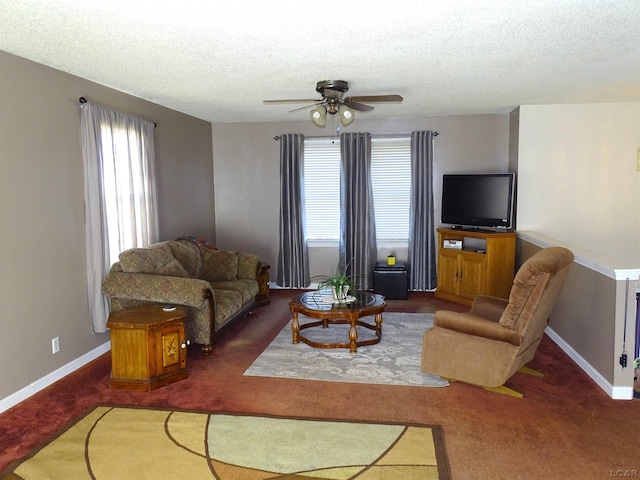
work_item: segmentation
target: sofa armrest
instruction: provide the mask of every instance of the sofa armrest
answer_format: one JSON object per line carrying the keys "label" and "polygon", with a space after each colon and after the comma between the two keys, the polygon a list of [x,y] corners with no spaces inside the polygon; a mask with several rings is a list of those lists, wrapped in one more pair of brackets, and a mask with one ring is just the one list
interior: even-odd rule
{"label": "sofa armrest", "polygon": [[163,303],[181,305],[200,308],[206,299],[214,296],[210,284],[206,280],[188,278],[136,273],[129,273],[112,271],[104,279],[102,285],[102,292],[109,297],[135,299]]}
{"label": "sofa armrest", "polygon": [[443,328],[461,333],[493,340],[506,342],[516,346],[521,344],[522,338],[518,332],[504,327],[494,321],[474,315],[470,313],[463,313],[451,311],[440,310],[435,312],[434,321],[434,325]]}

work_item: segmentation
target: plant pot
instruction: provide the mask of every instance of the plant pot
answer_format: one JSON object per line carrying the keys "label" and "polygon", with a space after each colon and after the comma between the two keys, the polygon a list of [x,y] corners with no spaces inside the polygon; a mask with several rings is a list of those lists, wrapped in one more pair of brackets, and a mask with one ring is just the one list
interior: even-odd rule
{"label": "plant pot", "polygon": [[350,288],[346,285],[342,286],[338,287],[332,286],[331,288],[333,299],[337,300],[339,302],[345,302],[347,298],[349,289]]}
{"label": "plant pot", "polygon": [[387,258],[387,264],[390,266],[392,266],[396,264],[396,257],[393,255],[389,255]]}

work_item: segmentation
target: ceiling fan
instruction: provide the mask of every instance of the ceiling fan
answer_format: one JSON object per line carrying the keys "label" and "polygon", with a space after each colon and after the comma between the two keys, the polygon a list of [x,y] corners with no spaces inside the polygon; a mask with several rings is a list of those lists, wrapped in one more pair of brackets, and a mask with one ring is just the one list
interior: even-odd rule
{"label": "ceiling fan", "polygon": [[318,126],[323,127],[326,125],[326,114],[332,115],[339,114],[340,122],[345,126],[350,124],[355,118],[355,110],[363,112],[370,111],[375,108],[362,102],[372,103],[391,102],[402,102],[403,97],[399,95],[344,96],[349,88],[348,82],[343,80],[325,80],[317,82],[316,91],[321,94],[322,99],[300,99],[278,100],[264,100],[263,103],[268,104],[297,103],[311,103],[309,105],[291,110],[289,113],[309,108],[313,108],[310,113],[312,121]]}

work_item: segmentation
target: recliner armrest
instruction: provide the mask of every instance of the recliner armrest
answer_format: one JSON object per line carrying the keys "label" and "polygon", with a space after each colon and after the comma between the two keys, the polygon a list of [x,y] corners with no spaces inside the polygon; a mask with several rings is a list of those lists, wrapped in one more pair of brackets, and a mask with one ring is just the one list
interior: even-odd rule
{"label": "recliner armrest", "polygon": [[497,322],[499,321],[508,304],[508,300],[494,296],[484,295],[477,295],[474,299],[469,313],[487,319]]}
{"label": "recliner armrest", "polygon": [[434,321],[435,326],[461,333],[489,339],[506,342],[516,346],[521,344],[522,338],[518,332],[513,330],[508,329],[496,322],[470,313],[464,313],[442,310],[435,312]]}

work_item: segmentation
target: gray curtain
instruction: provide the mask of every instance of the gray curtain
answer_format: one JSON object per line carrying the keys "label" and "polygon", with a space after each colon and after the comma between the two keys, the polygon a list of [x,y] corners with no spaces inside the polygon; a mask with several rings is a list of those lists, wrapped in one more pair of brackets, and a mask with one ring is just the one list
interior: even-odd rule
{"label": "gray curtain", "polygon": [[304,137],[300,134],[283,134],[280,140],[280,205],[279,228],[279,248],[277,278],[277,284],[282,287],[297,288],[302,288],[310,285],[310,279],[308,249],[305,232],[304,173]]}
{"label": "gray curtain", "polygon": [[341,189],[341,226],[339,252],[339,268],[342,272],[348,267],[346,274],[353,274],[361,289],[373,289],[373,280],[372,275],[377,257],[376,235],[375,231],[374,208],[371,178],[371,138],[369,133],[342,133],[341,138]]}
{"label": "gray curtain", "polygon": [[408,250],[409,289],[416,291],[434,290],[436,286],[436,257],[434,235],[435,229],[434,218],[433,187],[433,145],[434,135],[432,131],[417,131],[411,133],[411,167],[412,171],[411,190],[409,243]]}

